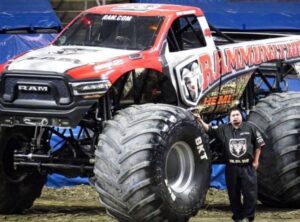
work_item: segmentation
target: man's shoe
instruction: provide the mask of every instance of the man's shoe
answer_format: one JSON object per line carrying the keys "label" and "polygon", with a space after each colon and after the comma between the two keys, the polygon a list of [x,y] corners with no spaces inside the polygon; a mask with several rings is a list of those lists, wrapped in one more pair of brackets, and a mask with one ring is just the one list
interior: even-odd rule
{"label": "man's shoe", "polygon": [[243,218],[243,219],[239,221],[241,222],[249,222],[251,221],[247,218]]}

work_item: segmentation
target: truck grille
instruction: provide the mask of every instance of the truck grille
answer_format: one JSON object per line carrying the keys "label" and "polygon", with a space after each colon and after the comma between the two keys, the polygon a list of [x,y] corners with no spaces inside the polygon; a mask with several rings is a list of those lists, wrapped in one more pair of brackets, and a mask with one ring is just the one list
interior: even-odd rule
{"label": "truck grille", "polygon": [[72,102],[71,97],[70,90],[64,78],[60,77],[46,76],[48,77],[42,77],[35,75],[29,76],[10,74],[5,74],[2,79],[1,90],[1,95],[3,103],[8,104],[21,105],[26,106],[28,105],[54,107],[52,106],[67,105]]}

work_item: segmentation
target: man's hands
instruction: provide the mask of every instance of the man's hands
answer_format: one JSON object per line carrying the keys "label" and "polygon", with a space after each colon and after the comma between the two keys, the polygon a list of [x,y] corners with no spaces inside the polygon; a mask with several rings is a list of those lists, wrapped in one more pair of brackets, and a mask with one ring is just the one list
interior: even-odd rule
{"label": "man's hands", "polygon": [[198,114],[193,113],[193,114],[195,117],[197,122],[202,125],[202,119],[200,115]]}
{"label": "man's hands", "polygon": [[252,164],[255,169],[256,171],[259,166],[259,159],[261,152],[261,147],[257,148],[255,151],[254,160]]}
{"label": "man's hands", "polygon": [[202,125],[206,133],[207,131],[208,133],[209,128],[209,125],[203,121],[203,120],[199,114],[194,114],[195,118],[196,116],[196,121],[201,125]]}
{"label": "man's hands", "polygon": [[257,170],[259,165],[259,161],[253,161],[253,163],[252,164],[254,169]]}

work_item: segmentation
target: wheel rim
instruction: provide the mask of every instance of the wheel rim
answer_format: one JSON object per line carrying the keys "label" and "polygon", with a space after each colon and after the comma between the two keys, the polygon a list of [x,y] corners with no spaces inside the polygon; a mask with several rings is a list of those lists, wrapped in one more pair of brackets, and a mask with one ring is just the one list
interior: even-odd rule
{"label": "wheel rim", "polygon": [[177,142],[172,146],[167,155],[165,171],[166,171],[166,175],[167,183],[172,189],[174,191],[178,193],[184,192],[190,185],[192,183],[195,170],[195,164],[193,152],[188,144],[182,141]]}

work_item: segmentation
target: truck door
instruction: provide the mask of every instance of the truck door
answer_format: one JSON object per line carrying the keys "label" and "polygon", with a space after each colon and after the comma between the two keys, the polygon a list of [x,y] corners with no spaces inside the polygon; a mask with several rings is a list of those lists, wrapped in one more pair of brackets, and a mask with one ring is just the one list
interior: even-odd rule
{"label": "truck door", "polygon": [[186,105],[191,106],[196,106],[201,98],[202,92],[203,78],[199,61],[200,55],[207,54],[212,58],[215,47],[213,40],[204,36],[203,30],[209,30],[208,25],[204,17],[197,17],[193,15],[186,15],[176,19],[171,26],[167,35],[167,48],[166,46],[164,57],[166,61],[166,67],[170,74],[174,86],[177,90],[181,101]]}

